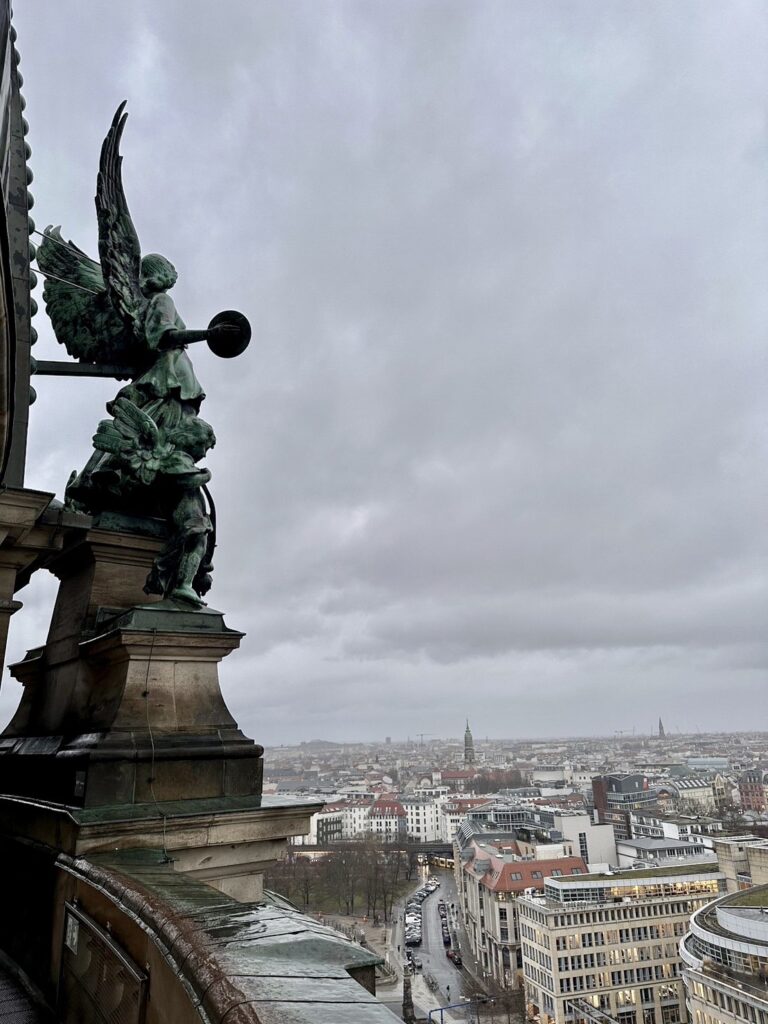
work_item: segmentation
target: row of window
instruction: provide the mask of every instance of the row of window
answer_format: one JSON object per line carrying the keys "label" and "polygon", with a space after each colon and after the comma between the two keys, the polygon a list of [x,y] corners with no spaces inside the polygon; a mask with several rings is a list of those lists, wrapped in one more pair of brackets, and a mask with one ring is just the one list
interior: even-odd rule
{"label": "row of window", "polygon": [[[719,1008],[742,1020],[756,1024],[768,1024],[768,1012],[758,1009],[754,1006],[719,990],[697,982],[692,986],[695,995],[710,1006]],[[722,1024],[722,1017],[711,1015],[699,1009],[695,1009],[695,1024]]]}
{"label": "row of window", "polygon": [[544,972],[526,958],[523,959],[523,970],[526,977],[534,981],[541,989],[553,992],[554,988],[553,980],[550,974]]}
{"label": "row of window", "polygon": [[665,938],[683,937],[687,928],[687,921],[682,920],[674,922],[665,921],[658,925],[647,925],[630,928],[599,930],[594,932],[573,933],[568,935],[555,936],[555,951],[562,951],[616,944],[620,943],[634,943]]}
{"label": "row of window", "polygon": [[[700,906],[717,896],[721,889],[721,883],[717,879],[706,882],[691,882],[662,885],[635,886],[631,889],[563,889],[558,886],[545,886],[545,895],[560,903],[614,903],[614,905],[573,913],[557,913],[552,916],[551,923],[555,928],[568,928],[572,925],[587,925],[597,921],[624,921],[635,918],[647,918],[652,915],[676,913],[691,913],[690,906]],[[649,905],[650,900],[675,901]],[[695,902],[690,900],[690,896],[706,898]],[[525,908],[529,916],[534,915]]]}
{"label": "row of window", "polygon": [[522,950],[524,959],[536,962],[550,972],[552,971],[552,960],[550,956],[535,947],[533,947],[524,942],[522,945]]}
{"label": "row of window", "polygon": [[[651,982],[659,982],[675,978],[679,973],[679,965],[675,963],[665,963],[633,969],[626,969],[622,971],[600,972],[596,974],[584,974],[571,977],[562,977],[559,982],[559,990],[561,994],[606,988],[625,985],[634,985]],[[634,994],[632,999],[634,1003]]]}
{"label": "row of window", "polygon": [[768,973],[768,958],[762,957],[711,943],[692,933],[686,942],[699,958],[708,957],[715,962],[740,973],[754,976],[765,977]]}
{"label": "row of window", "polygon": [[639,963],[662,959],[667,960],[678,958],[678,946],[676,942],[644,946],[625,946],[612,949],[607,952],[603,952],[576,954],[558,958],[558,971],[563,972],[579,971],[586,969],[611,965]]}
{"label": "row of window", "polygon": [[[679,1024],[681,1019],[680,1014],[680,1009],[678,1005],[666,1006],[661,1008],[661,1024]],[[619,1024],[638,1024],[638,1013],[634,1010],[622,1010],[617,1012],[616,1019]],[[652,1008],[644,1008],[641,1017],[642,1024],[660,1024],[656,1011]]]}

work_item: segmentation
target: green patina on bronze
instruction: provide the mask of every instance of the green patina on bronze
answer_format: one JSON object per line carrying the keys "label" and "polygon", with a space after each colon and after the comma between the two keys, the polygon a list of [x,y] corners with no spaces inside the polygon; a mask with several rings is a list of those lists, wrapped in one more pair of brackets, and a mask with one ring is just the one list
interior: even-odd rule
{"label": "green patina on bronze", "polygon": [[62,238],[59,228],[48,227],[36,257],[46,279],[43,296],[57,339],[80,363],[129,381],[106,407],[111,418],[101,421],[93,439],[95,451],[82,471],[71,476],[66,489],[66,505],[91,514],[118,513],[160,519],[167,525],[167,542],[148,576],[144,590],[200,607],[211,583],[214,524],[207,486],[211,473],[197,465],[215,443],[213,428],[198,416],[204,394],[186,350],[189,343],[205,340],[216,354],[227,357],[242,353],[250,338],[250,327],[244,316],[231,310],[217,315],[206,330],[187,330],[168,292],[177,280],[176,270],[166,258],[157,254],[141,255],[139,240],[130,215],[122,183],[120,143],[126,119],[123,102],[118,109],[102,147],[96,194],[99,241],[99,263]]}

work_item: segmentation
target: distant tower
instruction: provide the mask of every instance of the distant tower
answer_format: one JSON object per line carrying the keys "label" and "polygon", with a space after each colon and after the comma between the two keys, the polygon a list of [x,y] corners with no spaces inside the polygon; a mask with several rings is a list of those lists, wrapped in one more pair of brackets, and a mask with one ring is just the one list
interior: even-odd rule
{"label": "distant tower", "polygon": [[659,738],[664,739],[665,737],[665,732],[663,724],[661,717],[660,716],[658,726],[658,734]]}
{"label": "distant tower", "polygon": [[465,765],[473,765],[475,762],[475,756],[473,739],[468,720],[467,721],[464,738],[464,761]]}

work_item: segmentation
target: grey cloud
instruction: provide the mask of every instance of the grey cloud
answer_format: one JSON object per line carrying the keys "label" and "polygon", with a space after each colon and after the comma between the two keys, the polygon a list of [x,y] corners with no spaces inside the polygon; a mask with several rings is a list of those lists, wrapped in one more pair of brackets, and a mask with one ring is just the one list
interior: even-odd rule
{"label": "grey cloud", "polygon": [[[95,253],[92,198],[98,145],[118,100],[130,99],[123,174],[143,247],[168,253],[181,270],[176,302],[189,325],[205,324],[219,308],[243,308],[254,322],[254,344],[236,365],[194,354],[208,394],[204,412],[220,439],[211,459],[221,532],[212,602],[250,636],[223,670],[228,700],[261,740],[407,733],[412,716],[449,733],[471,704],[479,733],[618,728],[638,685],[689,725],[748,725],[758,700],[766,583],[765,337],[768,320],[768,76],[765,13],[749,2],[710,8],[697,3],[416,2],[227,0],[212,18],[207,2],[110,4],[31,5],[17,14],[35,170],[36,221],[63,223],[65,234]],[[70,469],[84,462],[111,385],[45,380],[32,415],[29,484],[61,492]],[[45,627],[46,584],[21,627],[14,618],[14,648]],[[553,692],[594,709],[557,726],[546,708]],[[39,354],[53,357],[56,346],[41,314]],[[718,705],[718,688],[745,698]],[[371,718],[372,694],[387,705]],[[693,695],[701,723],[688,720]]]}

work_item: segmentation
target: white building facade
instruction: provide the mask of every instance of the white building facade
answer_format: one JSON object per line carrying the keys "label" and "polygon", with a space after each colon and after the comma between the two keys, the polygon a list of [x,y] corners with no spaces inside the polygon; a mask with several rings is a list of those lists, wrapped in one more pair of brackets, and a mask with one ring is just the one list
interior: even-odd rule
{"label": "white building facade", "polygon": [[680,945],[689,1015],[694,1024],[768,1024],[768,886],[725,896],[697,911],[692,917],[689,930]]}
{"label": "white building facade", "polygon": [[580,878],[551,878],[546,882],[543,897],[524,896],[518,902],[527,1017],[545,1024],[599,1020],[601,1013],[622,1024],[684,1024],[688,1020],[678,944],[688,928],[691,914],[725,889],[725,877],[716,864],[693,864],[659,869],[584,876]]}

